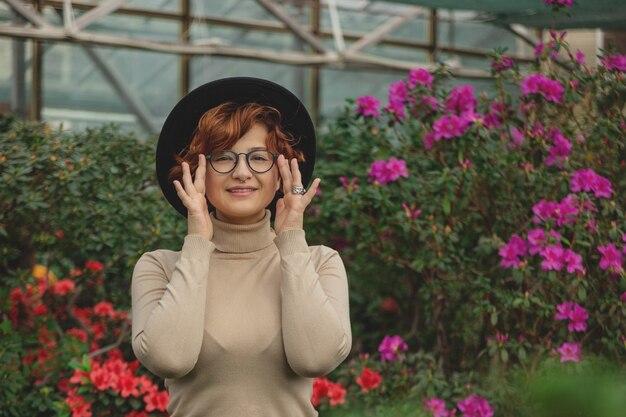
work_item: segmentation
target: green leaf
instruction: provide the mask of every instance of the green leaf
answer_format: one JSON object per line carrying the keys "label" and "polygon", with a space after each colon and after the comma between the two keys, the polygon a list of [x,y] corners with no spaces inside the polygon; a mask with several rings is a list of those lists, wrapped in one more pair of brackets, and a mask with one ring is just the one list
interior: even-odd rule
{"label": "green leaf", "polygon": [[585,301],[587,297],[587,293],[585,287],[581,285],[579,287],[577,292],[578,298],[581,302],[583,302]]}
{"label": "green leaf", "polygon": [[450,200],[446,197],[442,200],[444,214],[449,215],[451,210]]}
{"label": "green leaf", "polygon": [[495,326],[497,324],[498,320],[498,315],[497,311],[493,311],[491,314],[490,319],[492,325]]}

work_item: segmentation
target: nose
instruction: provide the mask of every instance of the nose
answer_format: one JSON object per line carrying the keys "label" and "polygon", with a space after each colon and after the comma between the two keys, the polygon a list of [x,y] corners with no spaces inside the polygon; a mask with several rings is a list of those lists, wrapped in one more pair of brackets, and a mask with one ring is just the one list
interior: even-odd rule
{"label": "nose", "polygon": [[233,171],[233,177],[240,180],[245,180],[252,177],[251,171],[247,163],[245,154],[241,153],[237,155],[237,162],[234,170]]}

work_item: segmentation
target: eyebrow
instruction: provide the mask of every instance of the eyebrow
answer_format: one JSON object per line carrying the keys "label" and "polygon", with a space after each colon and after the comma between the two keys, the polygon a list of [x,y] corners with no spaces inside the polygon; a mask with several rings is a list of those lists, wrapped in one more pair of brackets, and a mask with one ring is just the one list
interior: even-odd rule
{"label": "eyebrow", "polygon": [[251,147],[253,148],[249,148],[248,151],[263,150],[267,150],[267,148],[265,147]]}

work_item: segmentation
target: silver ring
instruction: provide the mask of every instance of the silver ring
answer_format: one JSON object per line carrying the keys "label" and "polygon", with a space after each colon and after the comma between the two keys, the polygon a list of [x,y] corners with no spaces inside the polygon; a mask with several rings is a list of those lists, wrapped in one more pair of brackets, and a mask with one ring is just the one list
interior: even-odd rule
{"label": "silver ring", "polygon": [[306,193],[306,189],[304,187],[300,186],[292,186],[291,193],[294,194],[298,194],[303,195]]}

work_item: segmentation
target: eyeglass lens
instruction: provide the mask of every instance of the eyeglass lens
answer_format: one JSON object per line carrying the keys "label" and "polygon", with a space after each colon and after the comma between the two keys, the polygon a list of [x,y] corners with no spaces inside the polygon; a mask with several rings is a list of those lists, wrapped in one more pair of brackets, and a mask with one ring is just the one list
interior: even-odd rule
{"label": "eyeglass lens", "polygon": [[236,166],[240,155],[244,155],[250,169],[258,173],[262,173],[271,169],[274,163],[274,157],[271,152],[264,150],[257,150],[244,154],[238,154],[232,151],[224,150],[222,151],[216,151],[210,155],[210,163],[215,170],[220,173],[227,173],[233,170]]}

